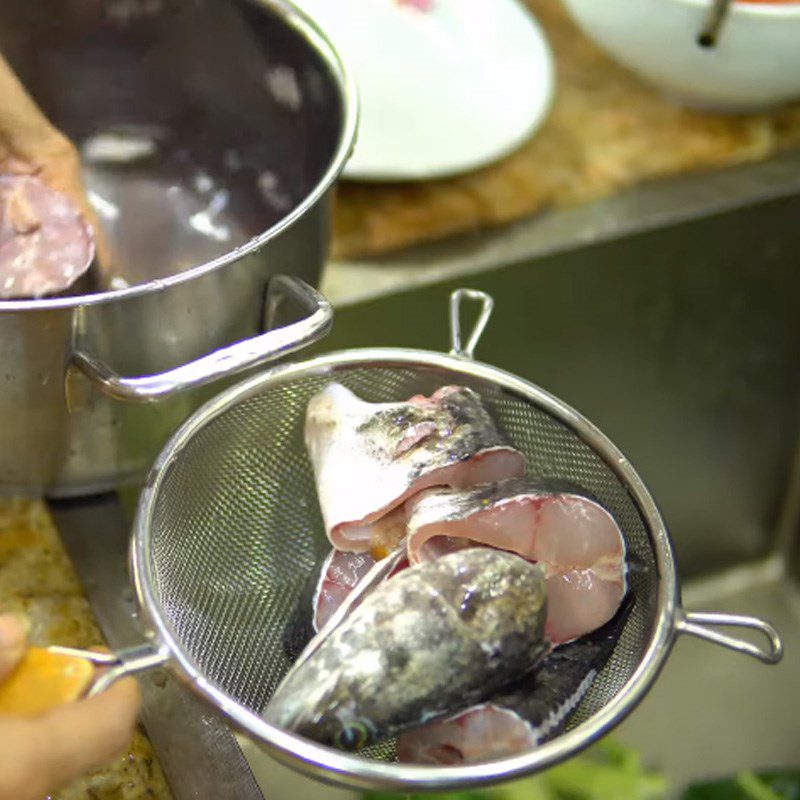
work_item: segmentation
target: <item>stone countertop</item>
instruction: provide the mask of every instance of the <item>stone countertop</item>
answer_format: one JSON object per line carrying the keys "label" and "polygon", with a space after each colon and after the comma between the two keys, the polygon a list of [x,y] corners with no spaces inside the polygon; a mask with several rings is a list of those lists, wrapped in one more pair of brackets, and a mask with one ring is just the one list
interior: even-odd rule
{"label": "stone countertop", "polygon": [[[53,644],[83,648],[105,644],[44,502],[0,498],[0,611],[23,611],[32,622],[31,641],[40,645]],[[171,795],[152,747],[142,731],[137,731],[128,752],[115,762],[86,776],[71,786],[53,794],[50,800],[171,800]]]}

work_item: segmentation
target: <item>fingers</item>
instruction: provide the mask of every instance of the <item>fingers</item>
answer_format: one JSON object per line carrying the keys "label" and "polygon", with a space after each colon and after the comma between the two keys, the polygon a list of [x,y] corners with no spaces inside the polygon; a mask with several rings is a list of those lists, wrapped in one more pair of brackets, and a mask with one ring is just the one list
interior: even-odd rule
{"label": "fingers", "polygon": [[37,173],[49,187],[70,197],[77,205],[93,230],[98,264],[107,271],[110,267],[111,252],[97,214],[88,199],[83,179],[80,157],[73,143],[47,119],[16,76],[8,63],[0,56],[0,122],[0,167],[5,171],[21,171]]}
{"label": "fingers", "polygon": [[19,152],[24,157],[27,150],[35,150],[51,141],[55,130],[22,85],[7,62],[0,55],[0,97],[4,98],[0,106],[0,147],[8,148],[12,154]]}
{"label": "fingers", "polygon": [[16,665],[25,651],[29,626],[27,619],[22,615],[14,613],[7,613],[0,616],[0,680],[4,679]]}
{"label": "fingers", "polygon": [[130,743],[140,704],[139,683],[129,678],[114,685],[102,694],[87,700],[62,706],[48,713],[41,720],[49,751],[47,757],[50,787],[61,785],[95,767],[105,764],[121,754]]}
{"label": "fingers", "polygon": [[35,719],[0,718],[0,739],[3,743],[0,753],[0,800],[38,800],[53,790],[70,782],[92,769],[107,763],[123,753],[130,743],[140,703],[139,687],[135,680],[128,678],[96,697],[62,706]]}
{"label": "fingers", "polygon": [[[125,679],[97,697],[60,706],[36,718],[0,717],[0,800],[37,800],[90,770],[110,761],[123,752],[130,743],[140,703],[139,687],[134,679]],[[0,681],[11,671],[22,656],[27,645],[28,621],[21,614],[0,614]]]}

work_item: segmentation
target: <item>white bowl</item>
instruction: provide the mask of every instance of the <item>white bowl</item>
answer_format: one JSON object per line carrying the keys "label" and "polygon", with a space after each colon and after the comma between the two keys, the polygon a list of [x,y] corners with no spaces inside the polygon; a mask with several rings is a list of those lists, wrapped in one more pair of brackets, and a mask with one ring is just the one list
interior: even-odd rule
{"label": "white bowl", "polygon": [[563,0],[566,6],[584,33],[618,60],[684,104],[727,111],[746,111],[768,107],[800,97],[800,2],[785,4],[732,1],[716,45],[708,48],[698,45],[698,34],[713,0]]}

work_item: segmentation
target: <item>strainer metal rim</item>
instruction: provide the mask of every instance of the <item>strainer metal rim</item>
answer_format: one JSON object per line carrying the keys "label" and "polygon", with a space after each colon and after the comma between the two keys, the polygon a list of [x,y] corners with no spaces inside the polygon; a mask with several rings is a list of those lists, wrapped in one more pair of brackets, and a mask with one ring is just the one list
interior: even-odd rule
{"label": "strainer metal rim", "polygon": [[[366,348],[339,351],[301,362],[276,367],[229,388],[196,411],[169,440],[151,469],[140,498],[131,543],[131,569],[138,600],[156,649],[183,680],[220,710],[241,730],[282,762],[326,782],[356,787],[413,790],[442,790],[500,782],[549,767],[579,752],[622,721],[645,696],[665,663],[685,615],[680,606],[680,595],[671,540],[655,501],[630,462],[604,434],[577,411],[534,384],[498,368],[460,356],[416,349]],[[522,754],[490,762],[460,766],[420,766],[372,761],[320,745],[271,725],[206,679],[166,618],[153,591],[153,576],[148,557],[154,513],[161,485],[180,452],[199,430],[236,404],[259,394],[264,389],[312,375],[333,375],[339,370],[357,367],[440,368],[494,384],[551,414],[591,447],[626,486],[646,526],[654,552],[658,581],[655,623],[644,654],[634,672],[614,698],[589,719],[546,744]]]}

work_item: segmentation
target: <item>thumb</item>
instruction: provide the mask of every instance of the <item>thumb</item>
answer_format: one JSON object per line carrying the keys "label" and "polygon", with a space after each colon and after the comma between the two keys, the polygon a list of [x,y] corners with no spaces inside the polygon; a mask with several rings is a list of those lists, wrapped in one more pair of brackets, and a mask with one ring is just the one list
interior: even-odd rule
{"label": "thumb", "polygon": [[17,613],[7,613],[0,615],[0,681],[5,679],[14,668],[24,653],[27,646],[27,637],[29,629],[29,623],[26,617]]}

